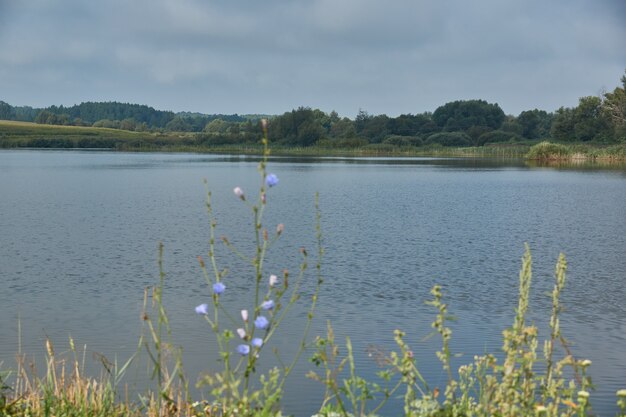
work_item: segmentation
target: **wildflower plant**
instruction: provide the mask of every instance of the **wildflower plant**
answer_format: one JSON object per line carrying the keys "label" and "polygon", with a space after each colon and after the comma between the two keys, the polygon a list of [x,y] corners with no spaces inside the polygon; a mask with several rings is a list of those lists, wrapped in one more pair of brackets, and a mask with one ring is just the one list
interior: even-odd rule
{"label": "wildflower plant", "polygon": [[[459,367],[457,372],[452,371],[450,342],[452,333],[446,324],[450,319],[440,286],[435,286],[430,293],[434,298],[426,303],[438,311],[432,326],[442,339],[442,348],[436,355],[448,377],[444,395],[440,399],[439,388],[430,388],[419,371],[411,350],[404,340],[404,332],[395,329],[395,341],[400,350],[377,355],[377,361],[385,368],[377,374],[384,383],[380,385],[363,379],[356,373],[350,339],[346,340],[346,354],[342,356],[329,323],[327,337],[317,339],[317,350],[311,360],[322,371],[309,373],[309,377],[326,385],[326,393],[318,416],[374,416],[390,398],[403,398],[403,414],[408,417],[507,416],[537,416],[556,417],[592,415],[590,395],[593,386],[587,373],[591,360],[576,360],[570,350],[568,342],[561,334],[559,324],[561,310],[560,295],[564,287],[567,264],[562,253],[557,261],[549,327],[549,337],[544,343],[543,357],[537,354],[539,344],[537,326],[527,323],[532,275],[530,248],[526,246],[519,277],[518,305],[512,327],[503,331],[503,348],[499,355],[503,361],[500,365],[495,354],[476,355],[473,362]],[[617,392],[620,416],[626,416],[626,389]],[[567,370],[574,377],[568,381],[565,375]],[[558,346],[563,349],[559,358],[556,353]]]}
{"label": "wildflower plant", "polygon": [[316,270],[317,280],[315,290],[309,306],[307,318],[299,348],[290,360],[280,357],[280,353],[274,349],[279,365],[262,374],[256,370],[260,362],[273,352],[269,348],[269,343],[292,307],[301,297],[300,289],[308,266],[308,253],[304,248],[300,248],[301,260],[295,280],[290,278],[288,270],[284,268],[281,279],[276,273],[266,273],[265,264],[269,251],[285,230],[284,224],[277,224],[272,234],[264,223],[264,214],[271,201],[270,189],[279,185],[279,177],[266,171],[269,152],[267,136],[267,122],[262,120],[263,136],[263,156],[258,167],[261,181],[256,199],[238,185],[233,190],[234,194],[250,211],[253,221],[254,243],[251,254],[238,248],[225,236],[220,240],[246,267],[254,288],[252,299],[239,305],[240,316],[232,315],[222,302],[222,297],[229,295],[228,268],[221,267],[215,254],[218,243],[216,239],[217,222],[213,212],[212,195],[207,185],[207,210],[209,217],[210,235],[208,257],[209,261],[205,263],[202,257],[198,257],[199,264],[212,295],[208,303],[198,304],[194,311],[204,318],[215,337],[219,351],[221,370],[209,372],[200,379],[198,386],[209,386],[211,399],[207,411],[212,415],[234,415],[241,416],[275,415],[280,412],[280,403],[285,382],[306,347],[308,334],[322,281],[321,274],[321,258],[322,254],[319,211],[316,197],[318,256]]}

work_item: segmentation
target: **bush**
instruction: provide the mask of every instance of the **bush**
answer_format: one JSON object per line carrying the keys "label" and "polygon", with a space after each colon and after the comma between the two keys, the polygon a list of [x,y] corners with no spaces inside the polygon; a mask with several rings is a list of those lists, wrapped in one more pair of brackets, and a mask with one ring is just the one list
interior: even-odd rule
{"label": "bush", "polygon": [[370,144],[366,146],[367,151],[372,151],[378,153],[390,153],[394,151],[395,150],[395,146],[385,143],[373,143],[375,144]]}
{"label": "bush", "polygon": [[399,147],[415,146],[419,146],[423,144],[422,139],[418,136],[412,136],[392,135],[384,139],[383,144],[387,144]]}
{"label": "bush", "polygon": [[352,148],[359,148],[367,146],[369,143],[367,139],[355,137],[349,138],[334,139],[324,138],[317,141],[317,146],[327,148],[335,148],[339,149]]}
{"label": "bush", "polygon": [[436,133],[428,137],[426,143],[429,144],[439,144],[443,146],[470,146],[471,142],[471,138],[467,134],[460,132],[443,132],[439,133]]}
{"label": "bush", "polygon": [[508,132],[500,130],[495,130],[481,135],[478,139],[479,146],[491,143],[514,142],[523,140],[523,138],[517,134],[512,132]]}
{"label": "bush", "polygon": [[549,142],[545,141],[533,146],[532,146],[526,156],[527,159],[538,160],[549,160],[562,159],[567,157],[571,154],[569,150],[565,145],[556,144]]}

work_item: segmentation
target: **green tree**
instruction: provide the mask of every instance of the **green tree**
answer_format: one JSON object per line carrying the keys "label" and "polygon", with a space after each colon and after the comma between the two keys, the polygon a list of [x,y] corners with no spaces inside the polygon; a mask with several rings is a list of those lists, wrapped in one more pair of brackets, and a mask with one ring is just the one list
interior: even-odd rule
{"label": "green tree", "polygon": [[353,121],[345,117],[344,118],[336,121],[331,125],[330,134],[331,137],[341,139],[348,138],[352,138],[356,137],[356,129]]}
{"label": "green tree", "polygon": [[492,129],[499,129],[505,119],[505,114],[497,103],[491,104],[483,100],[462,100],[447,103],[437,108],[433,114],[433,120],[443,131],[466,131],[473,126],[480,126]]}
{"label": "green tree", "polygon": [[381,115],[373,116],[362,110],[360,110],[355,119],[355,126],[357,135],[366,138],[371,143],[380,143],[389,134],[388,127],[389,118],[385,114]]}
{"label": "green tree", "polygon": [[323,113],[318,110],[313,110],[307,107],[299,107],[298,109],[287,112],[280,116],[273,118],[270,122],[269,136],[272,141],[291,146],[311,146],[325,136],[325,130],[322,124],[326,118]]}
{"label": "green tree", "polygon": [[466,134],[462,132],[441,132],[428,136],[426,143],[429,144],[439,144],[443,146],[470,146],[471,142],[471,138]]}
{"label": "green tree", "polygon": [[432,119],[432,115],[428,114],[419,114],[415,115],[407,114],[403,114],[397,117],[389,119],[388,126],[389,134],[403,136],[429,135],[438,131],[439,129]]}
{"label": "green tree", "polygon": [[517,117],[517,121],[521,127],[521,135],[526,138],[531,139],[537,139],[545,137],[549,135],[550,129],[552,123],[553,115],[550,114],[542,110],[534,109],[532,110],[524,111]]}
{"label": "green tree", "polygon": [[12,106],[7,103],[3,101],[0,101],[0,119],[3,120],[14,120],[16,115],[14,110]]}
{"label": "green tree", "polygon": [[38,114],[35,119],[34,122],[40,124],[57,124],[58,119],[57,118],[56,114],[53,113],[47,110],[43,110],[38,113]]}
{"label": "green tree", "polygon": [[574,130],[575,138],[580,141],[600,140],[601,141],[607,140],[609,136],[610,125],[605,113],[602,112],[602,102],[601,98],[594,96],[580,97],[579,104],[574,110]]}
{"label": "green tree", "polygon": [[570,108],[560,107],[556,112],[551,128],[551,136],[558,141],[566,141],[573,142],[575,139],[574,128],[575,122],[573,109]]}
{"label": "green tree", "polygon": [[134,131],[136,128],[136,122],[134,118],[126,118],[120,122],[120,129],[125,130]]}
{"label": "green tree", "polygon": [[506,132],[512,133],[518,135],[522,135],[523,128],[519,122],[518,122],[517,118],[511,115],[507,115],[504,122],[500,128],[501,131]]}
{"label": "green tree", "polygon": [[226,122],[223,120],[219,118],[212,120],[206,124],[204,128],[204,132],[218,134],[218,133],[222,133],[222,134],[226,132],[229,126],[228,122]]}
{"label": "green tree", "polygon": [[191,132],[194,130],[192,125],[188,121],[188,119],[180,116],[176,116],[166,124],[165,129],[172,132]]}
{"label": "green tree", "polygon": [[602,111],[609,123],[612,131],[613,139],[619,142],[626,142],[626,74],[621,77],[622,86],[614,89],[613,92],[605,93],[602,107]]}

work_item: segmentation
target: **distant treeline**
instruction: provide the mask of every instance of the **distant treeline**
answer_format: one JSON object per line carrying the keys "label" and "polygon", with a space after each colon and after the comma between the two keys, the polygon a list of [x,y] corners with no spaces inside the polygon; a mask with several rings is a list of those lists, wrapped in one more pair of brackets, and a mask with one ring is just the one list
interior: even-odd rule
{"label": "distant treeline", "polygon": [[462,146],[479,146],[495,143],[516,143],[522,141],[552,140],[562,142],[584,142],[602,144],[626,143],[626,75],[621,78],[622,86],[600,96],[581,97],[576,108],[561,107],[555,113],[537,109],[522,111],[518,116],[506,115],[497,103],[489,103],[483,100],[460,100],[447,103],[430,112],[389,117],[385,115],[373,115],[361,110],[354,119],[340,117],[336,111],[326,113],[318,109],[301,107],[277,116],[249,115],[206,115],[198,113],[177,113],[162,111],[143,105],[110,102],[102,103],[86,102],[71,107],[53,106],[41,110],[28,107],[14,107],[0,100],[0,119],[34,122],[44,124],[103,127],[133,131],[168,132],[196,132],[196,144],[209,146],[255,144],[261,135],[259,118],[268,116],[270,125],[269,136],[273,143],[285,146],[343,148],[353,148],[366,146],[385,147],[412,147],[424,145]]}

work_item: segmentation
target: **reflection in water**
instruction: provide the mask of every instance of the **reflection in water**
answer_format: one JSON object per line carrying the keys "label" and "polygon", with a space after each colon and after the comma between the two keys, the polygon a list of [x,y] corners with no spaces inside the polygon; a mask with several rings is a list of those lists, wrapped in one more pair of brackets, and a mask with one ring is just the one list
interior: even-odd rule
{"label": "reflection in water", "polygon": [[[331,319],[339,340],[349,335],[353,341],[358,368],[371,377],[378,370],[367,349],[393,350],[393,329],[403,328],[426,378],[440,386],[446,379],[434,355],[438,340],[422,341],[430,332],[433,311],[423,304],[433,284],[441,283],[452,314],[459,318],[453,325],[452,347],[456,365],[470,362],[473,355],[501,349],[501,331],[513,322],[518,271],[524,242],[529,242],[534,255],[533,320],[545,333],[554,267],[559,252],[564,251],[569,262],[568,279],[562,300],[566,309],[561,324],[564,334],[573,340],[575,353],[593,360],[591,372],[598,389],[592,396],[594,411],[607,416],[615,413],[614,392],[625,385],[626,365],[626,287],[622,284],[626,265],[626,195],[625,168],[596,169],[535,167],[518,160],[430,158],[271,158],[270,167],[282,180],[268,195],[268,229],[282,222],[287,228],[267,264],[268,272],[297,269],[300,246],[315,247],[313,196],[319,190],[325,250],[323,269],[325,279],[313,334],[324,334],[326,321]],[[0,295],[0,362],[11,363],[18,348],[18,322],[23,351],[36,355],[44,354],[43,341],[48,335],[62,352],[70,335],[90,350],[123,361],[134,352],[141,325],[139,318],[144,288],[158,281],[156,262],[158,241],[164,242],[166,273],[165,303],[171,318],[175,341],[185,348],[185,365],[192,379],[216,363],[215,347],[192,309],[209,296],[195,258],[206,254],[208,237],[203,179],[207,179],[213,195],[219,233],[246,248],[252,227],[243,205],[231,192],[238,185],[251,197],[258,184],[257,157],[189,154],[155,154],[84,152],[0,151],[0,276],[4,287]],[[303,377],[311,365],[303,360],[294,374],[286,400],[287,413],[310,416],[320,404],[321,387]],[[237,314],[244,295],[250,288],[250,273],[226,250],[218,254],[230,271],[225,306]],[[291,340],[297,339],[305,312],[297,309],[272,346],[288,354]],[[141,366],[130,377],[139,385],[148,378]],[[311,287],[305,284],[303,300],[312,292]]]}

